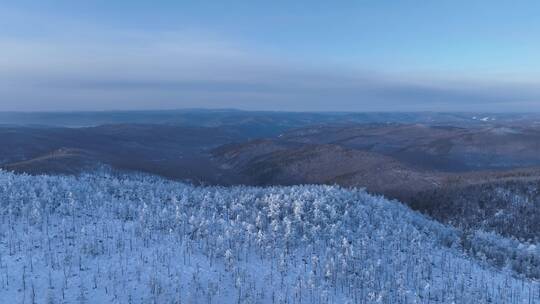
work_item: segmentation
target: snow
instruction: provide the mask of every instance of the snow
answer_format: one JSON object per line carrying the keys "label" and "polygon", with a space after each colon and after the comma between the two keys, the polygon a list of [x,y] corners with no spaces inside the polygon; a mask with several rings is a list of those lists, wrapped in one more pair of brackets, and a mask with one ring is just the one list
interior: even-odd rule
{"label": "snow", "polygon": [[480,117],[480,118],[476,116],[473,116],[472,119],[475,120],[479,120],[483,122],[494,121],[497,119],[494,117],[490,117],[488,116],[484,117]]}
{"label": "snow", "polygon": [[540,288],[537,282],[519,277],[510,270],[498,270],[462,252],[458,231],[428,219],[397,202],[370,195],[362,190],[341,188],[336,186],[252,187],[198,187],[144,175],[115,176],[104,174],[91,174],[77,177],[17,175],[0,171],[0,303],[346,303],[540,303]]}

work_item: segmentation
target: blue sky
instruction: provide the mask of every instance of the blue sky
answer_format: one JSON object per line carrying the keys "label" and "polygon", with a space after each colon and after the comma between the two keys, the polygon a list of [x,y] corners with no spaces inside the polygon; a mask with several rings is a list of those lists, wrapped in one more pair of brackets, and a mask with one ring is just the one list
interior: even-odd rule
{"label": "blue sky", "polygon": [[0,1],[0,110],[40,111],[57,110],[159,109],[192,107],[213,108],[237,108],[250,110],[337,111],[540,111],[540,1],[197,1]]}

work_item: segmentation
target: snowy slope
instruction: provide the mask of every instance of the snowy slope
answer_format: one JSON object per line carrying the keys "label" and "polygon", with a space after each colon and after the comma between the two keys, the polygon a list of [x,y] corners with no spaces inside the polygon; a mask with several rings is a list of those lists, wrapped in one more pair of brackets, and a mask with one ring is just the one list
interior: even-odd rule
{"label": "snowy slope", "polygon": [[461,253],[459,233],[410,210],[402,205],[361,191],[328,186],[305,186],[264,188],[242,187],[197,187],[148,176],[113,176],[98,174],[75,177],[16,175],[0,171],[0,303],[328,303],[540,303],[540,288],[537,282],[515,278],[510,271],[498,271]]}

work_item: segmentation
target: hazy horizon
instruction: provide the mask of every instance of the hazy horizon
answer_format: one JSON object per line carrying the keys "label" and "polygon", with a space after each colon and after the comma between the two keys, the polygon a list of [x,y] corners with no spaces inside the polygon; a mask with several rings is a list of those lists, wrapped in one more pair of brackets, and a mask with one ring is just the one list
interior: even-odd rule
{"label": "hazy horizon", "polygon": [[200,111],[217,112],[233,112],[286,113],[339,114],[341,113],[346,114],[380,113],[404,113],[419,114],[423,113],[460,114],[491,114],[495,115],[502,114],[540,114],[540,110],[526,111],[500,111],[487,109],[482,111],[474,111],[452,110],[447,111],[427,110],[373,110],[369,111],[353,110],[334,110],[279,110],[263,109],[253,110],[237,108],[215,108],[191,107],[179,108],[165,108],[161,109],[157,108],[125,109],[116,109],[76,110],[37,110],[33,111],[17,110],[0,110],[0,113],[7,114],[11,113],[16,114],[58,114],[81,113],[105,113],[140,112],[187,112],[191,111],[196,112]]}
{"label": "hazy horizon", "polygon": [[194,108],[235,108],[243,110],[291,111],[392,112],[440,111],[445,112],[519,112],[540,111],[540,63],[538,59],[540,23],[535,13],[540,7],[536,1],[511,2],[507,1],[453,1],[433,3],[406,1],[397,3],[347,2],[332,4],[316,1],[257,3],[238,1],[223,3],[200,3],[161,1],[153,3],[119,1],[82,3],[69,1],[20,1],[16,3],[0,2],[0,111],[95,111]]}

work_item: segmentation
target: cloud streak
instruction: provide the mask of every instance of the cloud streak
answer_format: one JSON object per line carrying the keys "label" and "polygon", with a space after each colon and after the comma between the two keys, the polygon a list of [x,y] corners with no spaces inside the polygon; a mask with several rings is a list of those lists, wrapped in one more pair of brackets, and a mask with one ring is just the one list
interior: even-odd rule
{"label": "cloud streak", "polygon": [[45,40],[35,39],[0,39],[0,110],[12,111],[142,109],[158,109],[192,107],[235,108],[253,110],[340,111],[510,111],[540,110],[540,86],[532,84],[516,84],[489,82],[434,80],[427,75],[394,75],[380,74],[347,67],[317,63],[299,58],[292,58],[265,53],[260,50],[199,33],[172,33],[111,32],[103,36],[92,34],[88,40],[56,37]]}

